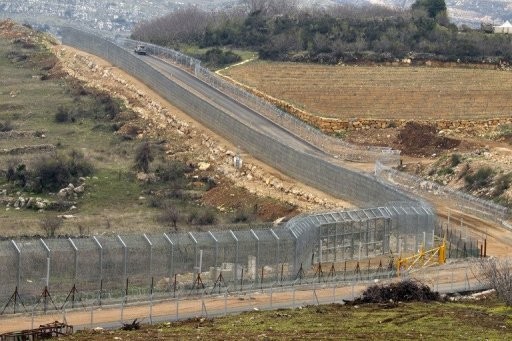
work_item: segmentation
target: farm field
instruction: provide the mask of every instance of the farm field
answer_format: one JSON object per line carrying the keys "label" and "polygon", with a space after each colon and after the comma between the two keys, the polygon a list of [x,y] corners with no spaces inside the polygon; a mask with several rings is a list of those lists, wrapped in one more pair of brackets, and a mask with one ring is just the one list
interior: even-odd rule
{"label": "farm field", "polygon": [[257,61],[233,67],[222,71],[223,74],[276,98],[283,100],[315,115],[340,119],[363,118],[416,119],[446,119],[450,120],[507,117],[512,113],[509,103],[512,93],[512,84],[509,71],[469,68],[413,66],[335,66]]}

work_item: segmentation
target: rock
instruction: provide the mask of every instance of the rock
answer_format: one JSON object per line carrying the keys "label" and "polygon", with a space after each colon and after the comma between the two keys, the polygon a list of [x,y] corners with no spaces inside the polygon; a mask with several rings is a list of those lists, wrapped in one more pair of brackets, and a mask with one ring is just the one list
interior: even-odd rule
{"label": "rock", "polygon": [[67,187],[68,188],[72,190],[76,187],[71,183],[69,183]]}
{"label": "rock", "polygon": [[62,199],[66,198],[68,196],[68,192],[67,188],[64,188],[60,190],[59,191],[57,194],[58,197]]}
{"label": "rock", "polygon": [[83,193],[85,189],[83,184],[79,186],[74,188],[73,191],[76,193]]}
{"label": "rock", "polygon": [[204,171],[208,170],[211,166],[211,164],[209,163],[203,162],[199,162],[198,165],[198,169],[202,171]]}

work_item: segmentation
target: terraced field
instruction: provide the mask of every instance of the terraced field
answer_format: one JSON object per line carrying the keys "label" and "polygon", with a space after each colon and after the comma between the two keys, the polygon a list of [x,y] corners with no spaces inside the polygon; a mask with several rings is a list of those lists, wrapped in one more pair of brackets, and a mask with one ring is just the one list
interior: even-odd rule
{"label": "terraced field", "polygon": [[249,86],[254,87],[272,96],[286,101],[311,113],[321,116],[346,119],[351,118],[375,118],[408,119],[428,118],[437,119],[462,119],[493,118],[510,116],[512,112],[510,101],[512,94],[511,72],[485,69],[462,68],[418,67],[404,66],[400,67],[368,66],[333,66],[287,63],[277,63],[258,61],[237,66],[224,71],[223,73]]}

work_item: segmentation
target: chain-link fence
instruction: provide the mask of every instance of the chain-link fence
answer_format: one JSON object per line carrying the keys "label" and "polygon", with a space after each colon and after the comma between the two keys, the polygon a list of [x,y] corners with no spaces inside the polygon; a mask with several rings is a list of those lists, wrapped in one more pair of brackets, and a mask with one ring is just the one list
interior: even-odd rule
{"label": "chain-link fence", "polygon": [[488,200],[478,198],[467,193],[462,192],[434,182],[428,181],[420,177],[393,169],[377,161],[375,172],[378,177],[393,185],[401,187],[405,190],[419,195],[427,199],[441,199],[445,201],[450,202],[459,209],[470,214],[502,223],[510,217],[510,209]]}
{"label": "chain-link fence", "polygon": [[385,147],[365,147],[352,144],[325,134],[294,116],[278,108],[264,99],[255,95],[228,81],[201,65],[200,61],[177,51],[159,46],[129,39],[119,39],[120,44],[132,50],[139,44],[144,44],[150,54],[158,56],[180,66],[211,86],[269,119],[273,122],[330,154],[340,159],[361,162],[372,162],[379,160],[388,164],[398,165],[400,158],[400,151]]}
{"label": "chain-link fence", "polygon": [[[324,212],[296,217],[281,227],[259,229],[195,232],[154,235],[97,236],[85,238],[71,238],[15,240],[0,242],[0,299],[7,307],[14,296],[27,304],[37,304],[42,298],[46,301],[39,308],[48,309],[46,290],[55,304],[63,304],[70,293],[75,294],[78,289],[84,297],[105,302],[115,301],[128,295],[147,292],[148,288],[153,292],[167,295],[171,291],[194,292],[208,287],[229,286],[242,290],[279,283],[284,285],[311,278],[315,264],[344,262],[383,257],[400,252],[414,253],[420,244],[433,245],[434,213],[428,207],[404,205],[398,206],[382,207],[371,209]],[[345,265],[344,277],[351,276]],[[398,239],[407,241],[402,246],[397,243]],[[379,272],[388,268],[381,264]]]}
{"label": "chain-link fence", "polygon": [[257,127],[253,124],[247,123],[237,119],[236,111],[248,110],[233,100],[223,106],[218,102],[212,102],[211,96],[224,96],[219,92],[202,96],[197,93],[204,90],[193,76],[187,75],[187,86],[173,80],[169,75],[165,75],[129,50],[124,49],[101,37],[72,28],[62,28],[62,38],[64,43],[98,55],[106,59],[137,77],[154,89],[176,106],[217,133],[227,138],[267,164],[290,175],[295,178],[338,197],[348,198],[359,206],[366,207],[380,205],[389,201],[416,201],[403,192],[376,180],[373,176],[353,171],[335,163],[335,159],[320,151],[304,141],[288,135],[286,131],[274,125],[269,121],[258,121],[265,127]]}

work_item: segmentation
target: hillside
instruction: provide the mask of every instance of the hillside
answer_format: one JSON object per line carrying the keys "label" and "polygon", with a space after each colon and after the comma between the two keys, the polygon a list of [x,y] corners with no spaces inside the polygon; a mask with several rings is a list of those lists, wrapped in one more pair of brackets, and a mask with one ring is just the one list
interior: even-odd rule
{"label": "hillside", "polygon": [[[5,76],[0,84],[0,121],[2,128],[0,143],[2,150],[0,169],[1,204],[5,208],[0,233],[3,237],[26,235],[48,235],[40,225],[41,218],[48,216],[59,216],[62,222],[54,234],[78,235],[111,234],[143,231],[158,233],[166,231],[203,229],[212,224],[223,225],[267,222],[305,210],[350,205],[295,182],[242,153],[245,165],[239,172],[233,167],[233,158],[237,151],[236,147],[205,129],[135,79],[95,57],[58,45],[46,36],[11,21],[2,21],[0,25],[0,69]],[[135,157],[146,142],[152,152],[147,171],[136,167]],[[87,174],[69,173],[72,159],[91,166]],[[40,182],[38,172],[50,164],[52,168],[52,183]]]}

